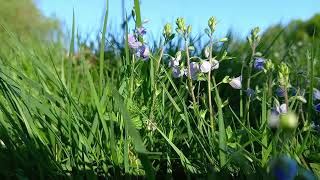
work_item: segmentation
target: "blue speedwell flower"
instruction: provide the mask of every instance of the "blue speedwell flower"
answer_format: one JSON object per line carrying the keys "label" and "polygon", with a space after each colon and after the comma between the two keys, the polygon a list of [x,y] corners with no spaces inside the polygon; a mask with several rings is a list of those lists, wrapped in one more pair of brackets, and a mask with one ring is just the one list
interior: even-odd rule
{"label": "blue speedwell flower", "polygon": [[149,49],[146,45],[142,45],[138,48],[137,55],[137,56],[143,59],[147,59],[149,57],[149,53],[150,53]]}
{"label": "blue speedwell flower", "polygon": [[177,66],[172,68],[173,76],[175,78],[179,78],[183,76],[184,74],[184,69]]}
{"label": "blue speedwell flower", "polygon": [[136,33],[141,36],[144,36],[147,32],[145,28],[144,27],[140,27],[136,29]]}
{"label": "blue speedwell flower", "polygon": [[242,87],[242,76],[241,76],[231,79],[230,83],[229,81],[230,86],[231,86],[235,89],[241,89]]}
{"label": "blue speedwell flower", "polygon": [[249,96],[251,98],[253,98],[255,95],[255,91],[253,89],[249,88],[245,91],[248,97]]}
{"label": "blue speedwell flower", "polygon": [[295,160],[292,159],[286,156],[282,156],[273,160],[273,162],[271,166],[272,173],[277,180],[293,180],[297,174],[298,172],[298,166]]}
{"label": "blue speedwell flower", "polygon": [[268,124],[270,128],[278,128],[280,124],[280,115],[286,113],[287,113],[287,109],[286,104],[280,104],[282,105],[271,108],[271,110],[269,118]]}
{"label": "blue speedwell flower", "polygon": [[285,90],[282,88],[280,87],[276,89],[275,92],[278,97],[284,97],[285,95]]}
{"label": "blue speedwell flower", "polygon": [[131,34],[128,34],[128,44],[131,49],[138,49],[142,44],[143,43],[139,42],[135,36]]}
{"label": "blue speedwell flower", "polygon": [[314,88],[313,91],[313,96],[314,100],[320,100],[320,91],[318,89]]}
{"label": "blue speedwell flower", "polygon": [[314,106],[315,111],[320,112],[320,103]]}
{"label": "blue speedwell flower", "polygon": [[263,58],[256,58],[254,62],[254,68],[258,70],[263,70],[264,69],[265,61],[267,61]]}
{"label": "blue speedwell flower", "polygon": [[[196,62],[191,62],[190,65],[190,69],[191,77],[194,81],[195,80],[197,79],[197,75],[200,69],[199,66],[200,65]],[[188,76],[188,69],[185,69],[185,75]]]}
{"label": "blue speedwell flower", "polygon": [[204,73],[208,73],[210,70],[211,72],[212,64],[208,61],[201,61],[200,64],[200,71]]}

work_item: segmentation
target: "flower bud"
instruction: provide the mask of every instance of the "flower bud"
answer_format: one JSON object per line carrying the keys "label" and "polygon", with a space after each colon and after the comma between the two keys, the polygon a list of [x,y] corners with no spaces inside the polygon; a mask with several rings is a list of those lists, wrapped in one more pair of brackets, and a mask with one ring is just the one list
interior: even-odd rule
{"label": "flower bud", "polygon": [[163,32],[163,36],[167,39],[171,36],[172,32],[172,28],[171,24],[167,23],[164,27]]}
{"label": "flower bud", "polygon": [[274,69],[274,65],[271,60],[267,60],[265,64],[265,67],[267,71],[272,71]]}
{"label": "flower bud", "polygon": [[208,25],[211,31],[212,34],[215,30],[217,22],[215,17],[210,17],[210,19],[208,21]]}
{"label": "flower bud", "polygon": [[177,18],[176,23],[177,26],[180,31],[184,32],[186,29],[185,21],[184,18]]}

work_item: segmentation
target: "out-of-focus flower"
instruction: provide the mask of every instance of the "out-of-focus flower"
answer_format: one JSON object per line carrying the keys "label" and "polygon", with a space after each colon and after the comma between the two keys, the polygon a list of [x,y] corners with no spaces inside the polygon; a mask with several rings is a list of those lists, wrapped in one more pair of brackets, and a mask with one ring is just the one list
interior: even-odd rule
{"label": "out-of-focus flower", "polygon": [[314,106],[315,111],[320,112],[320,103]]}
{"label": "out-of-focus flower", "polygon": [[143,45],[139,47],[137,52],[137,56],[143,59],[147,59],[149,56],[149,52],[150,54],[149,48],[145,45]]}
{"label": "out-of-focus flower", "polygon": [[271,107],[271,111],[270,114],[268,124],[270,128],[278,128],[280,124],[280,114],[288,113],[287,112],[286,104],[280,104],[282,105],[272,108]]}
{"label": "out-of-focus flower", "polygon": [[242,76],[241,76],[231,79],[232,80],[228,83],[235,89],[241,89],[242,87]]}
{"label": "out-of-focus flower", "polygon": [[248,97],[253,98],[255,95],[255,91],[253,89],[249,88],[245,91]]}
{"label": "out-of-focus flower", "polygon": [[212,64],[211,67],[212,70],[220,68],[219,67],[219,61],[218,61],[214,59],[212,60],[211,61]]}
{"label": "out-of-focus flower", "polygon": [[256,58],[254,62],[254,65],[253,65],[255,69],[259,70],[263,70],[264,68],[264,67],[266,60],[263,58]]}
{"label": "out-of-focus flower", "polygon": [[208,61],[201,61],[200,64],[200,71],[204,73],[209,73],[207,72],[211,71],[211,67],[212,67],[211,63]]}
{"label": "out-of-focus flower", "polygon": [[138,41],[134,35],[130,34],[128,34],[128,44],[130,48],[134,49],[138,49],[142,44],[142,43]]}
{"label": "out-of-focus flower", "polygon": [[289,94],[292,96],[296,96],[297,94],[297,89],[294,87],[290,87],[289,90]]}
{"label": "out-of-focus flower", "polygon": [[169,62],[169,67],[175,67],[179,66],[179,60],[175,58],[174,59],[173,56]]}
{"label": "out-of-focus flower", "polygon": [[181,58],[181,51],[179,51],[176,53],[176,57],[174,58],[173,56],[169,62],[169,67],[175,67],[179,66]]}
{"label": "out-of-focus flower", "polygon": [[140,27],[136,29],[136,33],[141,36],[144,36],[147,32],[145,28],[144,27]]}
{"label": "out-of-focus flower", "polygon": [[314,100],[320,100],[320,91],[318,89],[314,88],[313,91],[313,96]]}
{"label": "out-of-focus flower", "polygon": [[183,76],[184,75],[184,71],[185,71],[182,67],[182,69],[179,67],[173,67],[172,70],[174,79],[175,78],[179,78]]}
{"label": "out-of-focus flower", "polygon": [[[196,62],[191,62],[190,65],[190,69],[191,77],[194,81],[195,80],[197,79],[197,75],[200,69],[199,66],[200,65]],[[185,75],[188,76],[188,69],[185,69]]]}
{"label": "out-of-focus flower", "polygon": [[284,97],[285,95],[285,90],[283,88],[279,87],[280,88],[277,88],[275,92],[278,97]]}
{"label": "out-of-focus flower", "polygon": [[298,166],[295,160],[292,159],[286,156],[282,156],[275,159],[271,162],[271,171],[274,177],[278,180],[293,180],[297,174],[298,172]]}

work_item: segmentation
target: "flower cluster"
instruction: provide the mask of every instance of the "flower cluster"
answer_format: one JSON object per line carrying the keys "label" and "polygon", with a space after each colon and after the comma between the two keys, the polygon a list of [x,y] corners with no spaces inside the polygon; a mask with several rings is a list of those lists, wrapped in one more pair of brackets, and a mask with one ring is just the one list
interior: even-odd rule
{"label": "flower cluster", "polygon": [[143,27],[139,27],[138,29],[137,27],[134,34],[128,34],[128,45],[130,48],[131,49],[135,51],[135,55],[140,58],[144,60],[147,60],[149,58],[150,50],[149,52],[149,47],[144,44],[141,42],[140,42],[138,37],[140,37],[144,36],[147,32],[145,28]]}

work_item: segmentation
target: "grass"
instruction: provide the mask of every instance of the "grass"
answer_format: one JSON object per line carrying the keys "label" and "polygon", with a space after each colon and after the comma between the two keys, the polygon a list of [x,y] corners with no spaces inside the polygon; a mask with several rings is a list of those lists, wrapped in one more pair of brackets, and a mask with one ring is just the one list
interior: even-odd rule
{"label": "grass", "polygon": [[[86,53],[86,48],[78,43],[79,50],[75,51],[76,42],[75,29],[76,15],[73,16],[73,25],[69,53],[65,53],[64,48],[60,43],[54,42],[41,43],[35,40],[30,47],[20,42],[17,36],[2,26],[8,39],[7,50],[0,51],[0,161],[0,178],[5,179],[19,178],[40,179],[70,179],[123,178],[144,177],[148,179],[185,177],[194,178],[237,178],[241,179],[274,178],[274,171],[285,171],[291,165],[297,164],[297,171],[289,170],[297,177],[319,178],[320,162],[317,123],[320,115],[313,109],[316,102],[312,94],[317,85],[316,78],[319,74],[317,60],[319,56],[318,50],[319,38],[314,36],[312,41],[302,48],[306,51],[291,53],[291,47],[287,47],[282,58],[273,58],[275,52],[279,54],[276,43],[284,30],[279,31],[277,36],[269,40],[254,29],[248,39],[248,43],[243,42],[239,44],[229,36],[227,42],[215,41],[214,26],[209,34],[209,60],[212,56],[219,61],[219,68],[208,73],[199,73],[196,81],[191,76],[191,62],[198,62],[207,59],[202,53],[206,47],[197,46],[191,37],[188,26],[182,24],[175,38],[183,40],[184,46],[180,63],[188,68],[188,77],[173,78],[173,68],[168,67],[168,61],[176,55],[179,45],[171,41],[175,32],[167,30],[159,48],[155,47],[146,61],[138,57],[129,45],[128,35],[118,54],[109,55],[112,47],[107,40],[108,5],[102,28],[100,48],[97,52],[98,62],[93,61]],[[295,113],[294,118],[287,112],[280,116],[280,125],[277,129],[269,127],[271,108],[286,102],[290,112]],[[244,76],[242,89],[233,89],[229,84],[232,78],[240,75]],[[259,71],[254,68],[254,61],[260,55],[263,51],[263,58],[269,59],[264,66],[264,70]],[[143,26],[139,1],[135,0],[136,28]],[[286,87],[284,98],[275,94],[276,87]],[[297,93],[291,94],[287,90],[289,85],[295,87]],[[128,23],[124,23],[126,35],[130,33]],[[253,89],[255,94],[247,96],[247,88]],[[138,41],[148,44],[141,35]],[[305,59],[309,60],[307,68],[303,67]],[[274,160],[284,167],[279,167],[273,164]],[[298,124],[291,125],[297,118]],[[281,157],[290,157],[289,161]],[[308,76],[301,78],[301,73]],[[300,64],[300,69],[294,68]]]}

